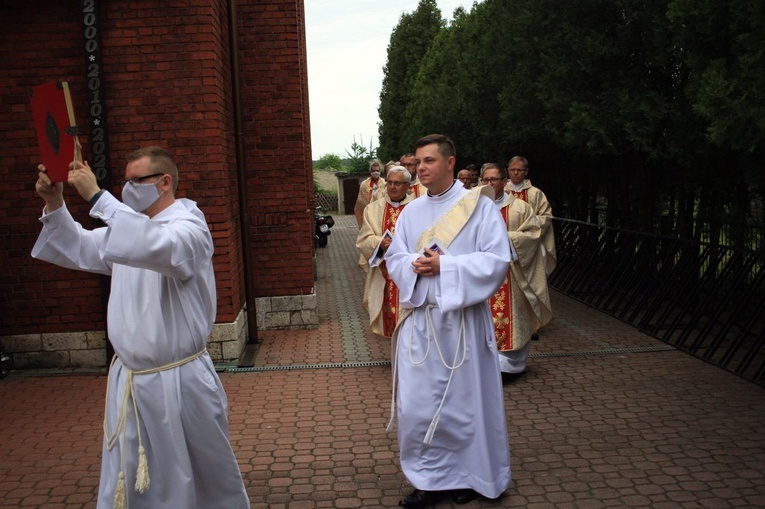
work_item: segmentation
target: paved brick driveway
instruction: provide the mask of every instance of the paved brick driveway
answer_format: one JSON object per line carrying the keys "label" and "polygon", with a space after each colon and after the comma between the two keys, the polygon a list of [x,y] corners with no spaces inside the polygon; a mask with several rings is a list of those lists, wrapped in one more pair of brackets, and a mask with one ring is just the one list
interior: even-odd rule
{"label": "paved brick driveway", "polygon": [[[542,339],[534,344],[528,374],[505,389],[514,483],[498,501],[478,500],[462,507],[594,508],[609,507],[671,508],[720,508],[765,507],[765,391],[757,386],[672,349],[618,321],[554,292],[554,322],[542,331]],[[240,370],[221,365],[221,376],[230,401],[231,437],[254,508],[303,508],[392,507],[410,490],[398,467],[396,435],[384,432],[390,405],[389,343],[370,334],[360,304],[363,281],[353,243],[357,229],[351,216],[340,216],[326,249],[320,249],[317,256],[320,327],[310,330],[264,332],[254,369]],[[94,507],[99,473],[104,376],[79,374],[64,376],[11,376],[0,383],[0,508],[32,507],[67,508]]]}

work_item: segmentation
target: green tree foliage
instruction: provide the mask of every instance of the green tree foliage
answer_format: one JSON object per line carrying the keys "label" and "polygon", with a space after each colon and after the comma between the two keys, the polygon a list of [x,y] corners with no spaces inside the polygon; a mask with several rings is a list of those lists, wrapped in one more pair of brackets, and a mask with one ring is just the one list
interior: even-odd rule
{"label": "green tree foliage", "polygon": [[695,111],[705,119],[710,140],[722,147],[749,152],[761,151],[765,142],[765,67],[765,3],[746,0],[731,0],[723,2],[708,0],[675,0],[668,4],[668,17],[678,29],[677,45],[684,50],[686,64],[690,75],[688,90]]}
{"label": "green tree foliage", "polygon": [[436,0],[420,0],[415,12],[403,14],[393,31],[388,47],[388,58],[385,67],[378,111],[381,119],[386,119],[379,126],[380,155],[386,159],[397,159],[401,154],[411,151],[414,140],[409,137],[405,118],[405,110],[412,101],[411,90],[420,66],[420,62],[436,36],[444,25]]}
{"label": "green tree foliage", "polygon": [[376,157],[377,149],[373,146],[373,142],[370,138],[370,143],[369,147],[364,147],[363,137],[360,137],[360,142],[357,142],[354,136],[354,139],[349,150],[346,150],[347,159],[346,160],[348,171],[355,173],[365,173],[369,171],[369,164],[370,160]]}
{"label": "green tree foliage", "polygon": [[[403,52],[404,36],[413,27],[413,15],[404,15],[392,35],[386,76],[388,89],[381,97],[381,147],[399,147],[433,131],[450,135],[457,144],[459,165],[492,161],[506,163],[511,155],[525,155],[531,162],[530,178],[549,195],[559,216],[596,221],[623,227],[717,240],[724,225],[733,225],[729,241],[745,246],[742,224],[764,214],[753,203],[764,203],[765,93],[765,3],[746,0],[570,0],[483,0],[469,11],[457,10],[451,24],[441,23],[436,33],[424,32],[421,43],[409,53]],[[422,2],[417,11],[435,12],[433,2]],[[402,53],[410,55],[404,67]]]}
{"label": "green tree foliage", "polygon": [[[480,75],[475,74],[476,66],[469,58],[474,55],[465,48],[475,34],[471,33],[472,24],[466,23],[469,19],[463,10],[457,10],[454,22],[449,26],[442,29],[421,61],[420,69],[413,84],[411,93],[412,101],[405,106],[404,125],[401,131],[410,145],[424,134],[436,132],[452,135],[459,132],[466,141],[459,149],[460,160],[467,160],[466,154],[473,151],[469,147],[469,142],[477,138],[472,131],[477,116],[470,111],[473,91],[481,81]],[[464,92],[456,95],[455,90]]]}
{"label": "green tree foliage", "polygon": [[340,156],[336,154],[331,153],[329,154],[322,155],[314,165],[315,170],[316,169],[328,171],[336,171],[341,172],[347,170],[345,165],[343,161]]}

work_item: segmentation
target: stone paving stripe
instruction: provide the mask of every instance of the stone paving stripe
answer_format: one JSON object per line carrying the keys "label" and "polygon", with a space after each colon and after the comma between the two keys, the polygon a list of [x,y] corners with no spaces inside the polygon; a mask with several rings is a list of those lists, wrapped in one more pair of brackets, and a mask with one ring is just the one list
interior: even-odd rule
{"label": "stone paving stripe", "polygon": [[677,349],[670,345],[661,345],[653,347],[619,348],[570,352],[541,352],[543,353],[533,352],[529,353],[528,357],[533,358],[560,357],[585,356],[592,356],[639,353],[647,353],[669,351],[674,351]]}
{"label": "stone paving stripe", "polygon": [[347,363],[311,364],[304,364],[280,366],[235,367],[225,368],[219,372],[233,373],[250,372],[280,371],[285,370],[327,369],[339,369],[367,367],[386,366],[391,364],[389,360],[381,360],[379,361],[353,362]]}

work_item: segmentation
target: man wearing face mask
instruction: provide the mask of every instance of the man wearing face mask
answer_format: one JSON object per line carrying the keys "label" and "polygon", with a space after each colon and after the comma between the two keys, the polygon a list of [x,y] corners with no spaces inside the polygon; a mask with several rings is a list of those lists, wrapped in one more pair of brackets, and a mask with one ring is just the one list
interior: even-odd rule
{"label": "man wearing face mask", "polygon": [[369,161],[369,177],[361,182],[357,199],[355,205],[354,212],[360,229],[363,224],[363,213],[366,206],[373,201],[384,196],[385,188],[385,180],[381,178],[381,171],[383,166],[380,160],[376,158]]}
{"label": "man wearing face mask", "polygon": [[121,202],[106,190],[100,190],[88,163],[71,162],[68,182],[91,207],[90,215],[103,221],[107,226],[88,231],[77,224],[65,206],[62,183],[51,183],[44,166],[40,165],[35,191],[46,202],[42,218],[43,227],[31,256],[67,268],[108,275],[112,278],[107,318],[108,334],[116,353],[108,376],[98,508],[145,507],[208,507],[249,508],[249,502],[228,435],[227,398],[205,347],[216,316],[216,286],[212,264],[213,242],[203,214],[191,200],[175,198],[179,172],[169,153],[160,147],[148,147],[129,154]]}

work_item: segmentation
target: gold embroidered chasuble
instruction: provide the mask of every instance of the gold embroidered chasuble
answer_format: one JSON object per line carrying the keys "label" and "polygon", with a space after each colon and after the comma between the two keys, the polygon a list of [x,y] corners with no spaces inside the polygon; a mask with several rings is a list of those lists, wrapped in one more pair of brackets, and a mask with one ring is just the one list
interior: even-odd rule
{"label": "gold embroidered chasuble", "polygon": [[427,188],[418,181],[410,187],[408,193],[412,195],[416,198],[427,194]]}
{"label": "gold embroidered chasuble", "polygon": [[509,183],[505,188],[505,192],[511,194],[515,197],[522,200],[530,205],[537,216],[542,230],[541,240],[545,253],[546,274],[548,275],[552,273],[557,265],[555,244],[553,227],[552,223],[553,217],[551,205],[542,191],[532,185],[529,179],[525,179],[521,191],[515,191]]}
{"label": "gold embroidered chasuble", "polygon": [[388,274],[384,259],[377,267],[369,267],[368,261],[382,240],[382,236],[387,229],[395,235],[395,225],[401,212],[407,204],[415,198],[408,194],[402,201],[395,205],[386,194],[384,199],[374,201],[364,210],[364,220],[356,244],[367,273],[362,304],[368,310],[370,319],[370,328],[374,333],[384,337],[391,337],[397,323],[399,312],[399,295],[397,287]]}
{"label": "gold embroidered chasuble", "polygon": [[543,257],[540,249],[541,229],[539,222],[530,205],[510,195],[505,195],[500,211],[507,227],[508,237],[519,259],[511,263],[503,283],[497,292],[489,301],[494,323],[498,351],[516,351],[522,349],[535,331],[550,321],[552,316]]}
{"label": "gold embroidered chasuble", "polygon": [[376,200],[382,198],[386,195],[386,186],[385,180],[381,177],[375,181],[370,177],[361,182],[356,202],[354,208],[354,212],[360,229],[363,221],[363,212],[367,205]]}

